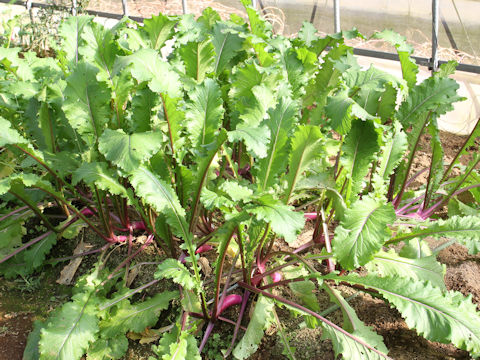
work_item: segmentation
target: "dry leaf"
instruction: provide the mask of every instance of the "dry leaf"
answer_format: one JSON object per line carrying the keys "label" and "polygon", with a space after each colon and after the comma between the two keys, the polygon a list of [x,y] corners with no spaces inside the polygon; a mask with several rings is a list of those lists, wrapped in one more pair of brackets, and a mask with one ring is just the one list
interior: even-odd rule
{"label": "dry leaf", "polygon": [[[62,270],[59,278],[55,281],[59,284],[66,285],[70,285],[76,272],[82,261],[84,257],[80,256],[71,260],[68,265],[65,266]],[[85,243],[82,240],[77,246],[74,251],[73,255],[80,254],[89,250],[92,246],[91,244]]]}

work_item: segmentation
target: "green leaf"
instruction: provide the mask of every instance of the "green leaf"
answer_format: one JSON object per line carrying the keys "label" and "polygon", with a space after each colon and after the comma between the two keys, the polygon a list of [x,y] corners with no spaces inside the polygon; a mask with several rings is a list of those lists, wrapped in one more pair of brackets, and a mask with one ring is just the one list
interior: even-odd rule
{"label": "green leaf", "polygon": [[379,168],[375,171],[385,180],[387,180],[401,161],[408,147],[408,143],[406,134],[401,130],[401,127],[397,121],[393,125],[393,131],[388,132],[386,136],[385,144],[381,148],[381,155],[379,161]]}
{"label": "green leaf", "polygon": [[376,112],[381,119],[383,123],[384,123],[390,120],[394,117],[394,113],[396,109],[397,93],[397,89],[390,83],[384,84],[384,90],[378,103],[377,111]]}
{"label": "green leaf", "polygon": [[182,331],[179,333],[178,325],[172,332],[165,333],[160,340],[158,346],[153,345],[152,349],[156,354],[160,356],[162,360],[181,360],[186,359],[197,360],[201,360],[195,337],[187,331]]}
{"label": "green leaf", "polygon": [[22,360],[37,360],[40,358],[39,347],[39,343],[41,334],[41,330],[45,327],[45,323],[41,321],[37,320],[33,322],[33,330],[29,334],[27,339],[27,343],[23,355]]}
{"label": "green leaf", "polygon": [[114,130],[106,129],[99,139],[98,149],[105,157],[108,160],[122,169],[127,172],[131,172],[136,169],[142,164],[148,160],[159,150],[162,145],[161,136],[161,132],[152,132],[136,133],[129,135],[124,133],[122,129]]}
{"label": "green leaf", "polygon": [[254,214],[258,220],[262,221],[262,220],[271,225],[273,231],[279,235],[284,237],[287,243],[291,243],[295,241],[298,233],[302,230],[305,224],[305,219],[302,213],[298,212],[295,212],[293,207],[284,204],[278,200],[276,200],[270,195],[264,195],[257,199],[258,205],[248,210],[249,212]]}
{"label": "green leaf", "polygon": [[391,204],[384,204],[381,200],[376,200],[370,197],[366,197],[354,203],[351,208],[346,210],[344,218],[336,229],[332,244],[334,253],[337,259],[343,268],[350,270],[366,264],[372,259],[374,254],[379,251],[384,244],[390,237],[390,232],[387,225],[392,224],[396,218],[395,212]]}
{"label": "green leaf", "polygon": [[[342,296],[339,291],[330,287],[324,287],[330,295],[331,300],[339,305],[341,309],[343,317],[343,328],[356,337],[362,340],[366,343],[372,346],[381,352],[387,354],[388,350],[383,341],[383,337],[375,332],[371,327],[365,325],[358,317],[355,311]],[[335,355],[342,354],[340,346],[334,344]],[[373,356],[375,357],[379,355],[378,354]],[[357,354],[354,357],[361,354]]]}
{"label": "green leaf", "polygon": [[57,241],[57,236],[53,232],[46,237],[29,248],[23,252],[23,258],[29,268],[35,269],[41,266],[47,255],[50,251]]}
{"label": "green leaf", "polygon": [[21,218],[16,218],[15,216],[11,216],[0,223],[0,260],[14,251],[14,250],[22,245],[22,237],[25,233],[24,225],[25,219]]}
{"label": "green leaf", "polygon": [[416,85],[417,80],[416,76],[419,71],[418,67],[415,62],[415,60],[410,57],[414,50],[413,46],[412,46],[406,42],[406,38],[397,33],[390,29],[386,29],[381,32],[378,32],[373,35],[372,38],[377,39],[382,39],[386,41],[395,46],[396,49],[399,56],[400,63],[401,65],[403,78],[407,81],[408,87],[411,88]]}
{"label": "green leaf", "polygon": [[325,108],[326,115],[332,120],[332,128],[339,133],[343,135],[348,133],[351,127],[352,119],[356,118],[364,120],[373,120],[375,117],[371,115],[353,99],[349,97],[349,89],[343,88],[338,93],[333,96],[328,96],[327,105]]}
{"label": "green leaf", "polygon": [[171,186],[166,183],[144,167],[141,167],[134,171],[130,179],[133,186],[139,196],[148,204],[160,213],[164,214],[169,224],[173,228],[173,232],[185,240],[191,236],[188,230],[188,226],[185,219],[185,211],[181,206],[177,196],[171,187]]}
{"label": "green leaf", "polygon": [[84,355],[90,344],[96,340],[96,334],[99,329],[94,305],[90,300],[93,298],[87,294],[78,294],[74,299],[74,301],[64,304],[61,309],[50,318],[46,327],[41,330],[40,351],[42,359],[49,360],[78,360]]}
{"label": "green leaf", "polygon": [[102,360],[119,359],[127,353],[128,347],[128,340],[126,336],[117,336],[113,338],[103,339],[97,339],[93,345],[89,349],[87,353],[87,360]]}
{"label": "green leaf", "polygon": [[172,259],[165,260],[159,265],[157,270],[153,276],[157,279],[172,279],[175,283],[180,284],[184,289],[191,290],[195,288],[196,284],[195,280],[191,274],[186,267],[177,260]]}
{"label": "green leaf", "polygon": [[128,331],[132,331],[137,333],[141,333],[148,327],[154,326],[157,322],[159,316],[162,311],[168,308],[171,301],[179,296],[178,291],[165,291],[139,303],[131,304],[127,301],[122,301],[118,306],[115,312],[100,323],[101,335],[106,338],[113,338],[124,334]]}
{"label": "green leaf", "polygon": [[84,181],[88,185],[93,185],[102,190],[107,191],[115,195],[121,195],[127,198],[127,190],[118,182],[117,178],[112,171],[108,169],[108,165],[103,162],[92,162],[90,163],[84,163],[73,173],[72,180],[73,185],[77,185],[80,181]]}
{"label": "green leaf", "polygon": [[5,145],[24,144],[29,142],[25,138],[20,135],[17,130],[11,128],[11,123],[5,119],[0,116],[0,147],[4,147]]}
{"label": "green leaf", "polygon": [[297,183],[313,161],[323,155],[324,153],[323,137],[318,127],[307,125],[301,125],[296,130],[291,141],[291,149],[289,160],[289,168],[287,178],[288,187],[286,192],[285,203],[288,203],[295,189]]}
{"label": "green leaf", "polygon": [[77,131],[89,145],[93,145],[101,135],[105,126],[109,122],[111,114],[110,107],[110,92],[105,83],[99,82],[95,79],[99,69],[88,63],[82,62],[77,65],[72,73],[67,79],[67,86],[65,89],[65,100],[63,104],[63,108],[65,115],[73,129]]}
{"label": "green leaf", "polygon": [[274,302],[271,300],[261,295],[258,298],[257,302],[246,331],[244,335],[233,351],[233,355],[236,359],[241,360],[248,359],[252,354],[256,352],[261,341],[264,335],[264,332],[274,320],[273,312],[274,308]]}
{"label": "green leaf", "polygon": [[307,47],[310,47],[314,41],[318,39],[318,38],[317,34],[316,36],[317,30],[312,23],[305,21],[304,21],[300,30],[298,34],[298,38],[304,42]]}
{"label": "green leaf", "polygon": [[405,129],[418,120],[417,119],[426,113],[430,111],[437,115],[441,115],[453,109],[453,103],[465,99],[457,95],[457,91],[459,87],[458,83],[454,80],[449,78],[444,78],[432,77],[425,80],[420,84],[411,89],[407,97],[401,104],[397,113],[397,118],[402,124]]}
{"label": "green leaf", "polygon": [[226,24],[221,22],[218,22],[213,26],[212,41],[215,51],[215,57],[214,70],[217,75],[220,74],[229,63],[231,59],[235,56],[237,52],[241,50],[244,40],[237,34],[235,30],[230,27]]}
{"label": "green leaf", "polygon": [[474,358],[480,356],[480,315],[471,300],[471,296],[465,298],[461,293],[452,291],[445,292],[440,288],[435,287],[427,282],[415,282],[408,278],[390,276],[381,278],[374,275],[369,275],[362,277],[355,274],[350,274],[345,276],[329,275],[328,278],[353,284],[361,285],[378,291],[388,302],[397,308],[405,319],[408,326],[416,329],[418,333],[429,340],[445,343],[451,343],[457,347],[469,351]]}
{"label": "green leaf", "polygon": [[221,184],[219,188],[226,194],[235,202],[243,201],[248,202],[251,198],[254,192],[250,188],[241,185],[236,182],[230,181],[226,181]]}
{"label": "green leaf", "polygon": [[131,125],[131,132],[145,132],[151,129],[151,125],[153,116],[155,108],[160,104],[160,97],[156,94],[152,92],[149,88],[146,88],[137,90],[131,101],[132,106]]}
{"label": "green leaf", "polygon": [[144,25],[142,29],[146,31],[148,35],[150,40],[150,44],[151,48],[155,50],[159,50],[165,43],[169,39],[174,35],[174,28],[178,20],[175,18],[170,18],[162,14],[157,15],[159,16],[152,15],[152,17],[144,20]]}
{"label": "green leaf", "polygon": [[277,175],[285,172],[287,164],[285,160],[288,156],[289,144],[289,139],[296,119],[298,114],[298,104],[289,97],[282,97],[276,107],[269,112],[269,117],[266,122],[271,134],[270,142],[267,151],[267,156],[259,161],[258,169],[256,172],[256,178],[261,190],[264,190],[274,185]]}
{"label": "green leaf", "polygon": [[216,81],[212,79],[206,79],[203,83],[197,86],[189,96],[191,101],[187,104],[186,116],[187,124],[187,129],[194,148],[200,149],[201,147],[214,142],[219,128],[221,128],[224,111],[222,104],[222,100],[220,88]]}
{"label": "green leaf", "polygon": [[63,21],[59,28],[58,33],[63,40],[61,43],[61,59],[68,67],[72,68],[79,63],[79,48],[85,41],[82,37],[82,32],[87,24],[92,21],[93,17],[89,16],[72,16]]}
{"label": "green leaf", "polygon": [[438,239],[443,237],[454,238],[461,244],[468,248],[469,253],[475,254],[480,252],[480,217],[476,216],[454,216],[446,220],[440,220],[430,223],[422,223],[422,227],[414,229],[411,233],[404,234],[400,234],[390,240],[391,243],[417,238],[433,237]]}
{"label": "green leaf", "polygon": [[355,200],[362,189],[362,185],[369,170],[371,164],[374,159],[376,154],[380,148],[379,145],[379,135],[372,122],[368,122],[357,120],[352,124],[351,130],[345,137],[344,143],[342,147],[343,155],[341,159],[341,163],[344,167],[344,171],[349,181],[346,188],[345,197],[347,203]]}
{"label": "green leaf", "polygon": [[158,93],[165,94],[172,98],[182,97],[182,85],[179,76],[172,68],[170,64],[162,59],[158,52],[152,49],[141,49],[133,54],[125,57],[118,57],[115,67],[117,72],[121,69],[131,64],[131,75],[139,82],[148,82],[148,86],[153,92]]}
{"label": "green leaf", "polygon": [[442,145],[440,138],[438,126],[436,117],[432,117],[429,124],[427,129],[431,136],[430,143],[431,148],[432,152],[431,157],[430,168],[425,192],[425,196],[423,206],[424,209],[429,208],[428,207],[440,186],[441,182],[443,178],[444,168],[444,161],[443,163],[444,153]]}
{"label": "green leaf", "polygon": [[392,250],[388,252],[381,251],[374,255],[373,260],[366,264],[366,268],[370,271],[375,272],[382,276],[398,276],[407,277],[415,281],[421,282],[428,281],[438,288],[446,290],[444,281],[445,265],[440,264],[433,255],[419,258],[408,258],[400,256]]}
{"label": "green leaf", "polygon": [[215,53],[214,48],[210,40],[207,39],[201,42],[190,42],[180,48],[179,52],[185,65],[186,74],[191,78],[195,79],[198,83],[204,80],[206,74],[213,71],[214,60]]}

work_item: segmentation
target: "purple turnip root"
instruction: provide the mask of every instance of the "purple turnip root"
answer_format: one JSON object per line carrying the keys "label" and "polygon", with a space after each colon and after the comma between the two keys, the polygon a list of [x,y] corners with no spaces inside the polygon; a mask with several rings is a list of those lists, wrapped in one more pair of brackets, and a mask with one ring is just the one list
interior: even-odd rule
{"label": "purple turnip root", "polygon": [[242,296],[237,294],[233,294],[226,296],[222,304],[221,305],[220,309],[218,312],[217,316],[221,314],[225,310],[230,307],[241,303],[242,301]]}
{"label": "purple turnip root", "polygon": [[283,277],[281,273],[282,272],[275,272],[271,275],[271,280],[272,278],[273,282],[277,282],[281,281]]}
{"label": "purple turnip root", "polygon": [[212,246],[207,244],[204,244],[197,248],[197,249],[195,253],[195,254],[199,254],[212,250],[213,248]]}
{"label": "purple turnip root", "polygon": [[314,213],[304,213],[304,217],[308,220],[315,220],[317,217],[317,213],[313,212]]}

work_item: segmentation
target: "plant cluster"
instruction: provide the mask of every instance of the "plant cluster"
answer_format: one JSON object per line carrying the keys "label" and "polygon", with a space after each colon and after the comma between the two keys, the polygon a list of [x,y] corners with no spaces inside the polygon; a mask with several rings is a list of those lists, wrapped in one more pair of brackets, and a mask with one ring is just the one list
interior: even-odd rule
{"label": "plant cluster", "polygon": [[[456,66],[450,62],[425,81],[417,82],[418,67],[410,56],[413,50],[400,35],[387,30],[373,35],[396,46],[404,78],[399,79],[375,68],[361,69],[345,39],[363,36],[355,30],[319,37],[311,24],[305,23],[295,39],[274,35],[270,24],[244,1],[249,23],[234,14],[225,22],[209,8],[196,20],[191,16],[154,16],[141,24],[125,19],[109,30],[86,16],[70,17],[60,26],[55,58],[41,58],[17,48],[0,48],[0,140],[1,154],[0,273],[7,277],[26,276],[40,269],[56,241],[70,241],[86,226],[104,240],[104,246],[80,255],[101,253],[97,266],[78,280],[71,299],[43,322],[36,323],[25,352],[25,358],[60,359],[119,359],[128,348],[127,332],[142,332],[157,325],[161,311],[177,311],[174,323],[160,329],[162,336],[153,349],[160,359],[198,359],[220,321],[232,326],[231,341],[222,356],[245,360],[256,351],[266,329],[275,322],[288,358],[296,358],[276,311],[278,306],[305,317],[308,327],[321,327],[324,338],[331,339],[335,353],[346,359],[389,359],[382,337],[360,320],[338,285],[343,285],[384,300],[399,311],[410,327],[429,340],[452,344],[480,357],[480,315],[470,297],[445,289],[444,269],[424,239],[450,237],[476,254],[480,251],[478,152],[465,167],[459,161],[479,135],[477,126],[452,163],[445,164],[436,120],[462,98],[457,95],[458,84],[450,77]],[[166,255],[150,282],[132,290],[124,284],[138,254],[154,241]],[[426,186],[411,187],[418,175],[411,171],[422,135],[430,134],[432,157]],[[325,291],[344,316],[342,326],[321,315],[315,292]],[[131,298],[157,282],[175,282],[176,289],[159,293],[141,302]],[[109,265],[107,250],[124,243],[129,255],[112,270]],[[37,216],[47,231],[33,238],[23,237],[26,220]],[[314,230],[311,240],[292,251],[291,247],[307,222],[311,220]],[[213,258],[213,277],[203,276],[200,260],[204,255]],[[284,287],[294,294],[294,298],[281,297],[275,289]],[[467,203],[458,200],[459,193],[469,193],[475,201]],[[224,314],[229,307],[236,307],[233,320]],[[146,234],[144,244],[135,244],[138,234]],[[437,216],[448,205],[448,216]]]}

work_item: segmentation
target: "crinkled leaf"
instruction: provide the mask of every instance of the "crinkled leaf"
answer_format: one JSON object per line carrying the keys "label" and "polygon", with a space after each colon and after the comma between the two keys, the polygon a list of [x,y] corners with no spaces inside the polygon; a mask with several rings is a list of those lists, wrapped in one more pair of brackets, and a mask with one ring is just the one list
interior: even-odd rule
{"label": "crinkled leaf", "polygon": [[372,122],[368,122],[357,120],[353,122],[350,132],[345,137],[344,143],[342,147],[343,155],[341,159],[341,163],[344,167],[346,175],[349,180],[345,193],[345,198],[347,202],[354,201],[361,190],[370,166],[375,157],[379,149],[379,135]]}
{"label": "crinkled leaf", "polygon": [[437,115],[441,115],[453,109],[452,103],[464,99],[456,94],[459,87],[458,83],[454,80],[449,78],[444,78],[432,77],[425,80],[420,84],[415,86],[409,93],[407,98],[401,104],[397,113],[397,118],[402,124],[406,128],[417,121],[418,117],[432,110]]}
{"label": "crinkled leaf", "polygon": [[124,335],[127,331],[131,331],[139,333],[145,330],[147,327],[155,325],[161,312],[169,307],[170,302],[179,296],[177,291],[165,291],[155,295],[147,300],[135,304],[131,304],[127,301],[122,301],[118,306],[117,310],[100,323],[101,334],[105,337],[111,338]]}
{"label": "crinkled leaf", "polygon": [[360,285],[376,290],[392,305],[396,307],[405,319],[408,326],[416,329],[418,333],[429,340],[453,344],[459,348],[469,351],[475,357],[480,356],[480,315],[470,297],[465,297],[459,292],[451,291],[445,292],[440,288],[435,287],[427,282],[416,282],[408,278],[387,276],[383,277],[372,275],[361,277],[355,274],[350,274],[345,276],[331,275],[328,278]]}
{"label": "crinkled leaf", "polygon": [[230,61],[242,47],[243,43],[243,39],[234,30],[224,23],[218,22],[213,26],[212,43],[215,49],[215,57],[214,70],[216,74],[220,74]]}
{"label": "crinkled leaf", "polygon": [[79,61],[79,48],[85,41],[82,37],[82,32],[87,24],[92,21],[93,17],[89,16],[72,16],[67,19],[60,25],[58,33],[63,40],[61,43],[61,58],[69,67],[73,68]]}
{"label": "crinkled leaf", "polygon": [[307,125],[302,125],[297,128],[291,141],[291,150],[289,160],[289,168],[287,176],[287,181],[288,185],[286,193],[286,202],[287,204],[295,188],[297,183],[315,159],[325,154],[324,153],[324,146],[322,141],[323,137],[318,127]]}
{"label": "crinkled leaf", "polygon": [[387,225],[392,224],[396,218],[393,206],[374,199],[370,197],[364,197],[363,199],[356,202],[345,213],[344,218],[336,229],[332,244],[334,254],[344,269],[353,269],[366,264],[370,261],[375,253],[379,251],[384,244],[390,237],[390,231]]}
{"label": "crinkled leaf", "polygon": [[137,193],[143,200],[157,211],[165,215],[170,226],[175,234],[181,237],[185,240],[190,237],[188,230],[188,226],[185,219],[185,211],[181,206],[177,196],[170,185],[166,183],[161,179],[144,167],[141,167],[134,171],[130,179],[133,186]]}
{"label": "crinkled leaf", "polygon": [[167,259],[162,262],[155,273],[154,277],[157,279],[166,279],[164,278],[172,279],[175,283],[180,284],[184,289],[191,290],[195,288],[196,284],[195,280],[192,275],[184,265],[177,260],[173,259]]}
{"label": "crinkled leaf", "polygon": [[124,186],[119,183],[117,178],[113,172],[109,169],[107,164],[103,162],[93,162],[89,163],[84,163],[73,173],[72,182],[75,185],[82,181],[83,181],[88,185],[93,185],[102,190],[107,191],[115,195],[121,195],[127,198],[127,192]]}
{"label": "crinkled leaf", "polygon": [[205,75],[213,70],[215,52],[211,41],[207,39],[201,42],[190,42],[180,48],[179,52],[185,65],[187,75],[199,82],[204,81]]}
{"label": "crinkled leaf", "polygon": [[433,255],[419,258],[408,258],[400,256],[392,250],[388,252],[381,251],[374,255],[373,260],[365,265],[368,270],[377,273],[382,276],[398,276],[407,277],[415,281],[423,282],[428,281],[433,285],[439,288],[446,290],[444,281],[445,265],[440,264]]}
{"label": "crinkled leaf", "polygon": [[165,94],[173,98],[181,97],[181,92],[182,86],[178,75],[172,68],[170,64],[163,60],[158,52],[152,49],[142,49],[129,56],[117,57],[116,71],[123,68],[128,65],[131,65],[131,75],[139,82],[148,82],[148,86],[153,92]]}
{"label": "crinkled leaf", "polygon": [[265,297],[260,295],[255,306],[252,316],[248,325],[247,330],[242,338],[233,351],[233,355],[236,359],[241,360],[247,359],[254,353],[255,353],[264,335],[264,330],[266,330],[273,321],[274,319],[273,315],[274,305],[273,301]]}
{"label": "crinkled leaf", "polygon": [[195,87],[189,96],[191,101],[187,104],[186,116],[187,124],[187,129],[194,147],[199,148],[215,141],[216,134],[221,125],[224,111],[222,104],[222,100],[220,88],[214,79],[206,79],[203,83]]}
{"label": "crinkled leaf", "polygon": [[154,15],[150,18],[144,20],[144,24],[143,28],[147,33],[149,37],[150,43],[152,49],[159,50],[163,46],[165,42],[173,36],[174,32],[174,28],[178,20],[174,18],[171,18],[162,14],[156,16]]}
{"label": "crinkled leaf", "polygon": [[271,195],[263,195],[255,201],[259,204],[248,210],[250,212],[254,214],[258,220],[262,220],[270,224],[273,231],[279,235],[284,237],[287,243],[291,243],[295,241],[298,233],[302,230],[305,224],[305,219],[302,213],[293,211],[293,207],[284,204],[278,200],[274,199]]}
{"label": "crinkled leaf", "polygon": [[98,82],[96,78],[98,71],[96,67],[88,63],[82,62],[77,65],[72,73],[67,79],[67,86],[65,89],[65,100],[63,105],[63,109],[68,120],[73,129],[77,131],[89,145],[95,143],[101,135],[110,118],[110,93],[106,84],[102,82]]}
{"label": "crinkled leaf", "polygon": [[336,95],[329,97],[325,109],[327,115],[332,121],[332,128],[340,134],[348,134],[351,127],[352,119],[356,118],[364,120],[370,120],[376,118],[371,115],[354,100],[349,97],[349,89],[343,87]]}
{"label": "crinkled leaf", "polygon": [[97,339],[93,345],[89,349],[87,353],[87,360],[100,360],[119,359],[127,353],[128,347],[128,340],[126,336],[119,335],[112,338],[102,339]]}
{"label": "crinkled leaf", "polygon": [[90,302],[91,298],[88,294],[79,294],[74,301],[64,304],[61,309],[50,318],[46,327],[41,330],[40,351],[44,360],[78,360],[84,355],[90,344],[96,340],[96,335],[98,331],[98,320],[93,302]]}
{"label": "crinkled leaf", "polygon": [[298,104],[290,98],[282,97],[276,107],[270,111],[269,117],[266,122],[271,134],[267,152],[267,156],[259,161],[259,165],[256,174],[257,182],[263,191],[274,184],[277,175],[285,172],[287,164],[285,160],[288,156],[289,144],[289,140],[298,111]]}
{"label": "crinkled leaf", "polygon": [[110,161],[125,171],[130,172],[136,169],[143,163],[151,158],[160,148],[162,144],[160,132],[154,132],[134,133],[130,135],[124,133],[121,129],[115,130],[106,129],[99,139],[99,151],[104,155],[106,159]]}
{"label": "crinkled leaf", "polygon": [[392,242],[403,241],[415,238],[419,238],[432,237],[436,238],[447,237],[456,239],[461,244],[468,248],[469,253],[474,254],[480,252],[480,217],[476,216],[454,216],[446,220],[440,220],[429,223],[423,223],[421,228],[417,228],[406,234],[400,234],[391,240]]}
{"label": "crinkled leaf", "polygon": [[406,38],[397,33],[390,29],[386,29],[381,32],[377,32],[371,37],[377,39],[382,39],[386,41],[395,46],[396,49],[399,56],[400,63],[401,65],[403,78],[407,81],[409,88],[415,86],[417,80],[416,76],[419,70],[416,64],[414,59],[410,57],[414,50],[413,46],[412,46],[406,42]]}
{"label": "crinkled leaf", "polygon": [[22,136],[16,130],[11,128],[11,123],[4,118],[0,117],[0,147],[4,147],[5,145],[24,144],[29,142]]}

